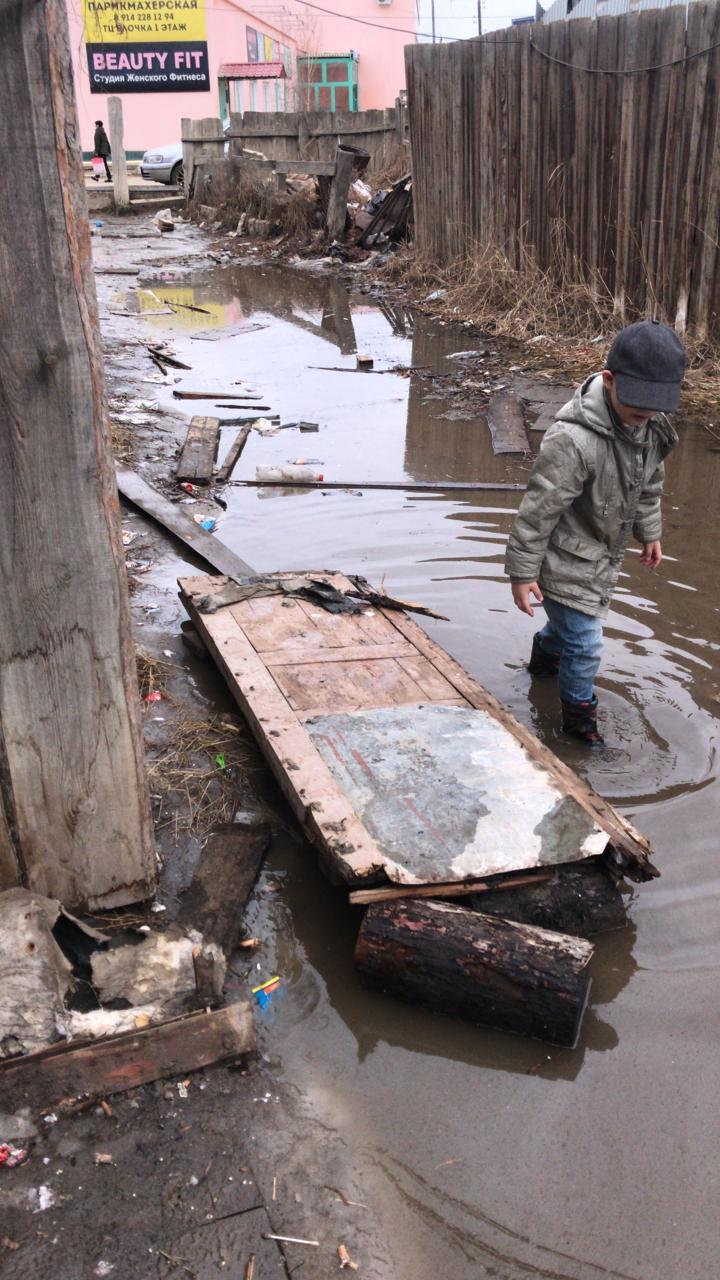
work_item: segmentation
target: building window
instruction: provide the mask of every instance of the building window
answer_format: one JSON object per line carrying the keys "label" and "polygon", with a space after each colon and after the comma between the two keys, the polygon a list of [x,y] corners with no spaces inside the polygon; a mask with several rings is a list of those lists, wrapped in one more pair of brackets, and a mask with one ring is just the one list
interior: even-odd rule
{"label": "building window", "polygon": [[347,56],[319,56],[311,58],[298,57],[298,74],[301,97],[304,107],[310,110],[359,111],[358,68],[358,54],[351,54]]}

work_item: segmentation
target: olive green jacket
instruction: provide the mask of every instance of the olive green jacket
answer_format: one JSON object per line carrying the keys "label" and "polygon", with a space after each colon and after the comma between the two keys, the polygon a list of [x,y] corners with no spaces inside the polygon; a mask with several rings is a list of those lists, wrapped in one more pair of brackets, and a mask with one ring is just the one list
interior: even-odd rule
{"label": "olive green jacket", "polygon": [[679,439],[665,415],[652,416],[644,428],[634,432],[613,423],[605,398],[601,375],[593,375],[579,388],[546,433],[508,541],[505,569],[513,581],[537,582],[549,597],[592,616],[606,616],[630,534],[643,544],[661,538],[660,500],[664,476],[664,459]]}

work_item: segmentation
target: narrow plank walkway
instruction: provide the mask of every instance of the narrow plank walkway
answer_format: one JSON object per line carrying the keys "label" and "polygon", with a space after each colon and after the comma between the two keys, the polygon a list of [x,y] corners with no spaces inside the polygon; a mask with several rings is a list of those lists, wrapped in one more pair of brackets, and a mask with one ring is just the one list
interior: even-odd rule
{"label": "narrow plank walkway", "polygon": [[[214,657],[293,810],[314,843],[330,878],[351,886],[388,883],[454,885],[475,878],[598,856],[610,842],[630,875],[641,880],[656,874],[649,861],[649,843],[629,823],[557,758],[403,612],[370,608],[359,614],[333,614],[310,601],[278,593],[206,610],[207,601],[227,584],[223,578],[181,578],[182,601]],[[312,575],[348,592],[353,586],[341,573]]]}

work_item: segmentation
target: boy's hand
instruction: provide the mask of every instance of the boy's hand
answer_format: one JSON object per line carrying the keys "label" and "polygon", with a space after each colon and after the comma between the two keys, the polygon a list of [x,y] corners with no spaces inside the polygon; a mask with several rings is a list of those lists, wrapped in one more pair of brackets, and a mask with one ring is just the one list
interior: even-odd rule
{"label": "boy's hand", "polygon": [[[511,584],[513,599],[517,607],[522,611],[526,613],[532,618],[534,617],[534,610],[532,606],[533,602],[542,603],[543,599],[542,593],[537,582],[527,583],[514,582]],[[535,601],[530,600],[531,594],[535,597]]]}
{"label": "boy's hand", "polygon": [[643,545],[643,550],[640,559],[640,563],[652,569],[658,568],[662,560],[662,550],[660,541],[656,540]]}

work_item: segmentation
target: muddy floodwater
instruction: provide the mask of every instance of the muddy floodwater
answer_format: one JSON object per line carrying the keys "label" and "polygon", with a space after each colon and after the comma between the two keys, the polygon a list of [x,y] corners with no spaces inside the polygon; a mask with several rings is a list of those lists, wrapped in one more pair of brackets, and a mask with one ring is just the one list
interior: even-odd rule
{"label": "muddy floodwater", "polygon": [[[597,940],[590,1005],[577,1049],[563,1050],[457,1023],[359,989],[351,964],[358,919],[318,872],[311,851],[289,839],[274,863],[282,891],[261,909],[274,916],[278,931],[277,972],[287,978],[283,995],[263,1016],[293,1085],[309,1095],[321,1119],[342,1136],[365,1181],[378,1235],[389,1244],[387,1276],[397,1280],[545,1277],[572,1280],[707,1280],[719,1274],[720,1144],[718,774],[716,761],[720,600],[717,529],[720,500],[720,451],[717,437],[676,417],[682,444],[669,461],[664,504],[664,563],[656,575],[641,567],[637,550],[629,553],[606,629],[606,649],[598,686],[607,751],[591,758],[557,736],[556,692],[545,683],[531,691],[524,666],[535,625],[513,608],[502,568],[504,546],[518,499],[517,493],[376,491],[359,488],[363,481],[526,480],[528,462],[493,456],[483,417],[457,418],[451,402],[424,372],[458,369],[457,353],[482,346],[474,336],[375,303],[326,278],[297,270],[252,266],[152,282],[145,332],[171,339],[175,353],[193,367],[180,386],[229,392],[240,378],[285,422],[317,422],[314,435],[291,428],[266,439],[252,433],[234,478],[254,479],[256,466],[305,460],[349,491],[300,491],[230,487],[218,535],[257,570],[336,568],[362,574],[394,594],[427,603],[451,620],[422,624],[479,680],[651,837],[663,878],[633,894],[628,930]],[[376,371],[414,365],[411,375],[352,372],[357,352],[374,357]],[[165,297],[203,308],[206,313],[151,314]],[[181,406],[189,412],[239,416],[210,399]],[[169,388],[160,388],[161,403],[178,407]],[[221,458],[235,432],[224,430]]]}

